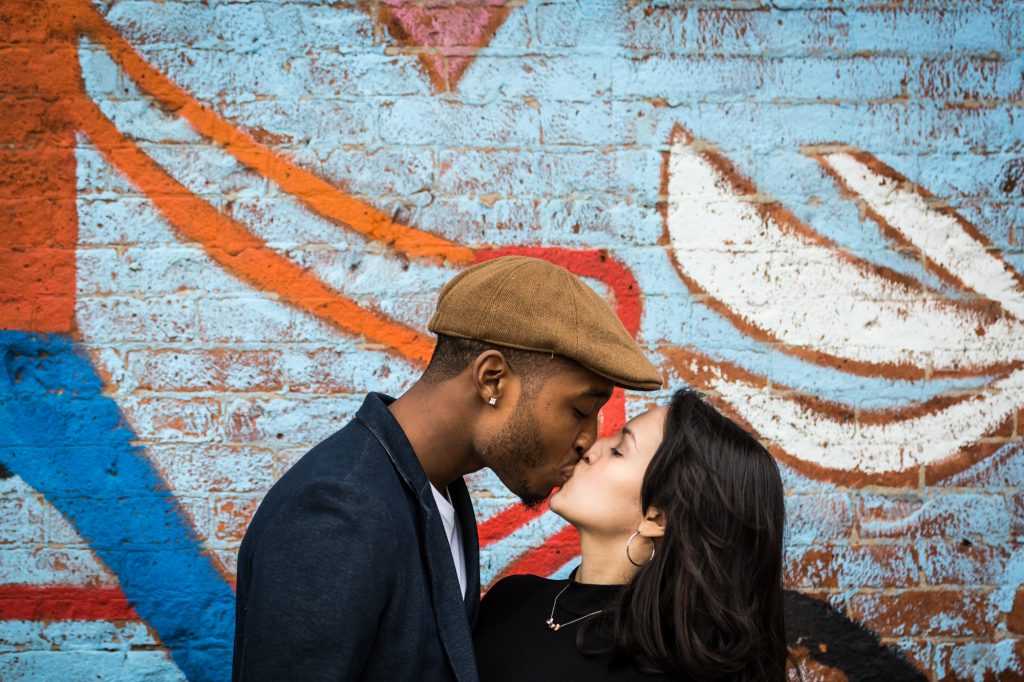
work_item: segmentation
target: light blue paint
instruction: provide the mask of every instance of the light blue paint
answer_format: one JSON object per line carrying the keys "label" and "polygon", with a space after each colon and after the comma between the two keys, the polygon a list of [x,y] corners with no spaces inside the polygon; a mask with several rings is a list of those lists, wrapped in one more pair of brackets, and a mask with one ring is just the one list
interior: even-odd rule
{"label": "light blue paint", "polygon": [[136,610],[155,630],[181,670],[192,680],[222,680],[228,678],[233,627],[234,594],[218,572],[181,508],[141,449],[131,444],[134,436],[123,420],[114,401],[102,395],[103,383],[86,359],[66,337],[0,331],[4,370],[0,377],[0,461],[39,492],[74,525],[80,535],[113,573]]}

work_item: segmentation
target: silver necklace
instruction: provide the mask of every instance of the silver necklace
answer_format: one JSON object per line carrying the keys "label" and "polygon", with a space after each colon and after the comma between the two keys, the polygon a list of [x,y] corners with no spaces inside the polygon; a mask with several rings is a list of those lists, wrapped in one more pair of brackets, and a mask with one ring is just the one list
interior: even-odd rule
{"label": "silver necklace", "polygon": [[546,622],[547,626],[553,631],[557,631],[563,627],[573,624],[582,620],[601,613],[603,609],[598,610],[564,623],[556,623],[554,620],[554,614],[558,599],[568,588],[571,583],[571,580],[556,596],[553,603],[550,615]]}

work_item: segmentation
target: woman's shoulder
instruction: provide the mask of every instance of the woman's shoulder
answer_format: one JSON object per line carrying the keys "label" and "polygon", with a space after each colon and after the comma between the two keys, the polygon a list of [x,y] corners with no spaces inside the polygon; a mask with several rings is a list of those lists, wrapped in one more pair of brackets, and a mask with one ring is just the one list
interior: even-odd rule
{"label": "woman's shoulder", "polygon": [[538,608],[538,604],[548,604],[564,582],[552,580],[533,575],[516,575],[503,578],[496,583],[484,594],[481,604],[481,618],[495,614],[507,615],[517,613],[533,612]]}
{"label": "woman's shoulder", "polygon": [[508,576],[495,583],[485,594],[484,599],[514,598],[548,590],[553,585],[557,585],[557,581],[553,581],[539,576],[526,574]]}

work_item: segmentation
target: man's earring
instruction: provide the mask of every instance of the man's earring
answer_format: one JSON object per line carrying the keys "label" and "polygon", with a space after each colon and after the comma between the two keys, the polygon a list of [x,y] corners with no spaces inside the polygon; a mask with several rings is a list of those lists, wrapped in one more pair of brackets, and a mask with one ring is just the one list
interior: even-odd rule
{"label": "man's earring", "polygon": [[497,398],[493,396],[489,398],[488,404],[491,406],[496,406],[497,402]]}

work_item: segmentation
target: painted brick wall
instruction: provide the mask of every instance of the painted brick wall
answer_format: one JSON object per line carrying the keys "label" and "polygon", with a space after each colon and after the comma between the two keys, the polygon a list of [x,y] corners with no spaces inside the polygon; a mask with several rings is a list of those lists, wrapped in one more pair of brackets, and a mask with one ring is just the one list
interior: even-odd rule
{"label": "painted brick wall", "polygon": [[[0,666],[2,679],[225,680],[229,662],[234,556],[248,520],[265,491],[306,448],[346,423],[368,389],[399,394],[420,371],[433,343],[424,330],[438,288],[462,267],[504,253],[532,253],[570,267],[606,296],[674,387],[695,384],[770,445],[785,474],[789,518],[787,568],[790,639],[811,680],[1024,679],[1024,210],[1022,118],[1024,7],[1020,2],[797,0],[776,3],[553,1],[409,2],[13,0],[0,6]],[[516,570],[563,576],[576,559],[576,538],[556,516],[523,511],[490,474],[474,475],[485,583]],[[606,429],[644,408],[650,396],[617,395],[604,412]]]}

